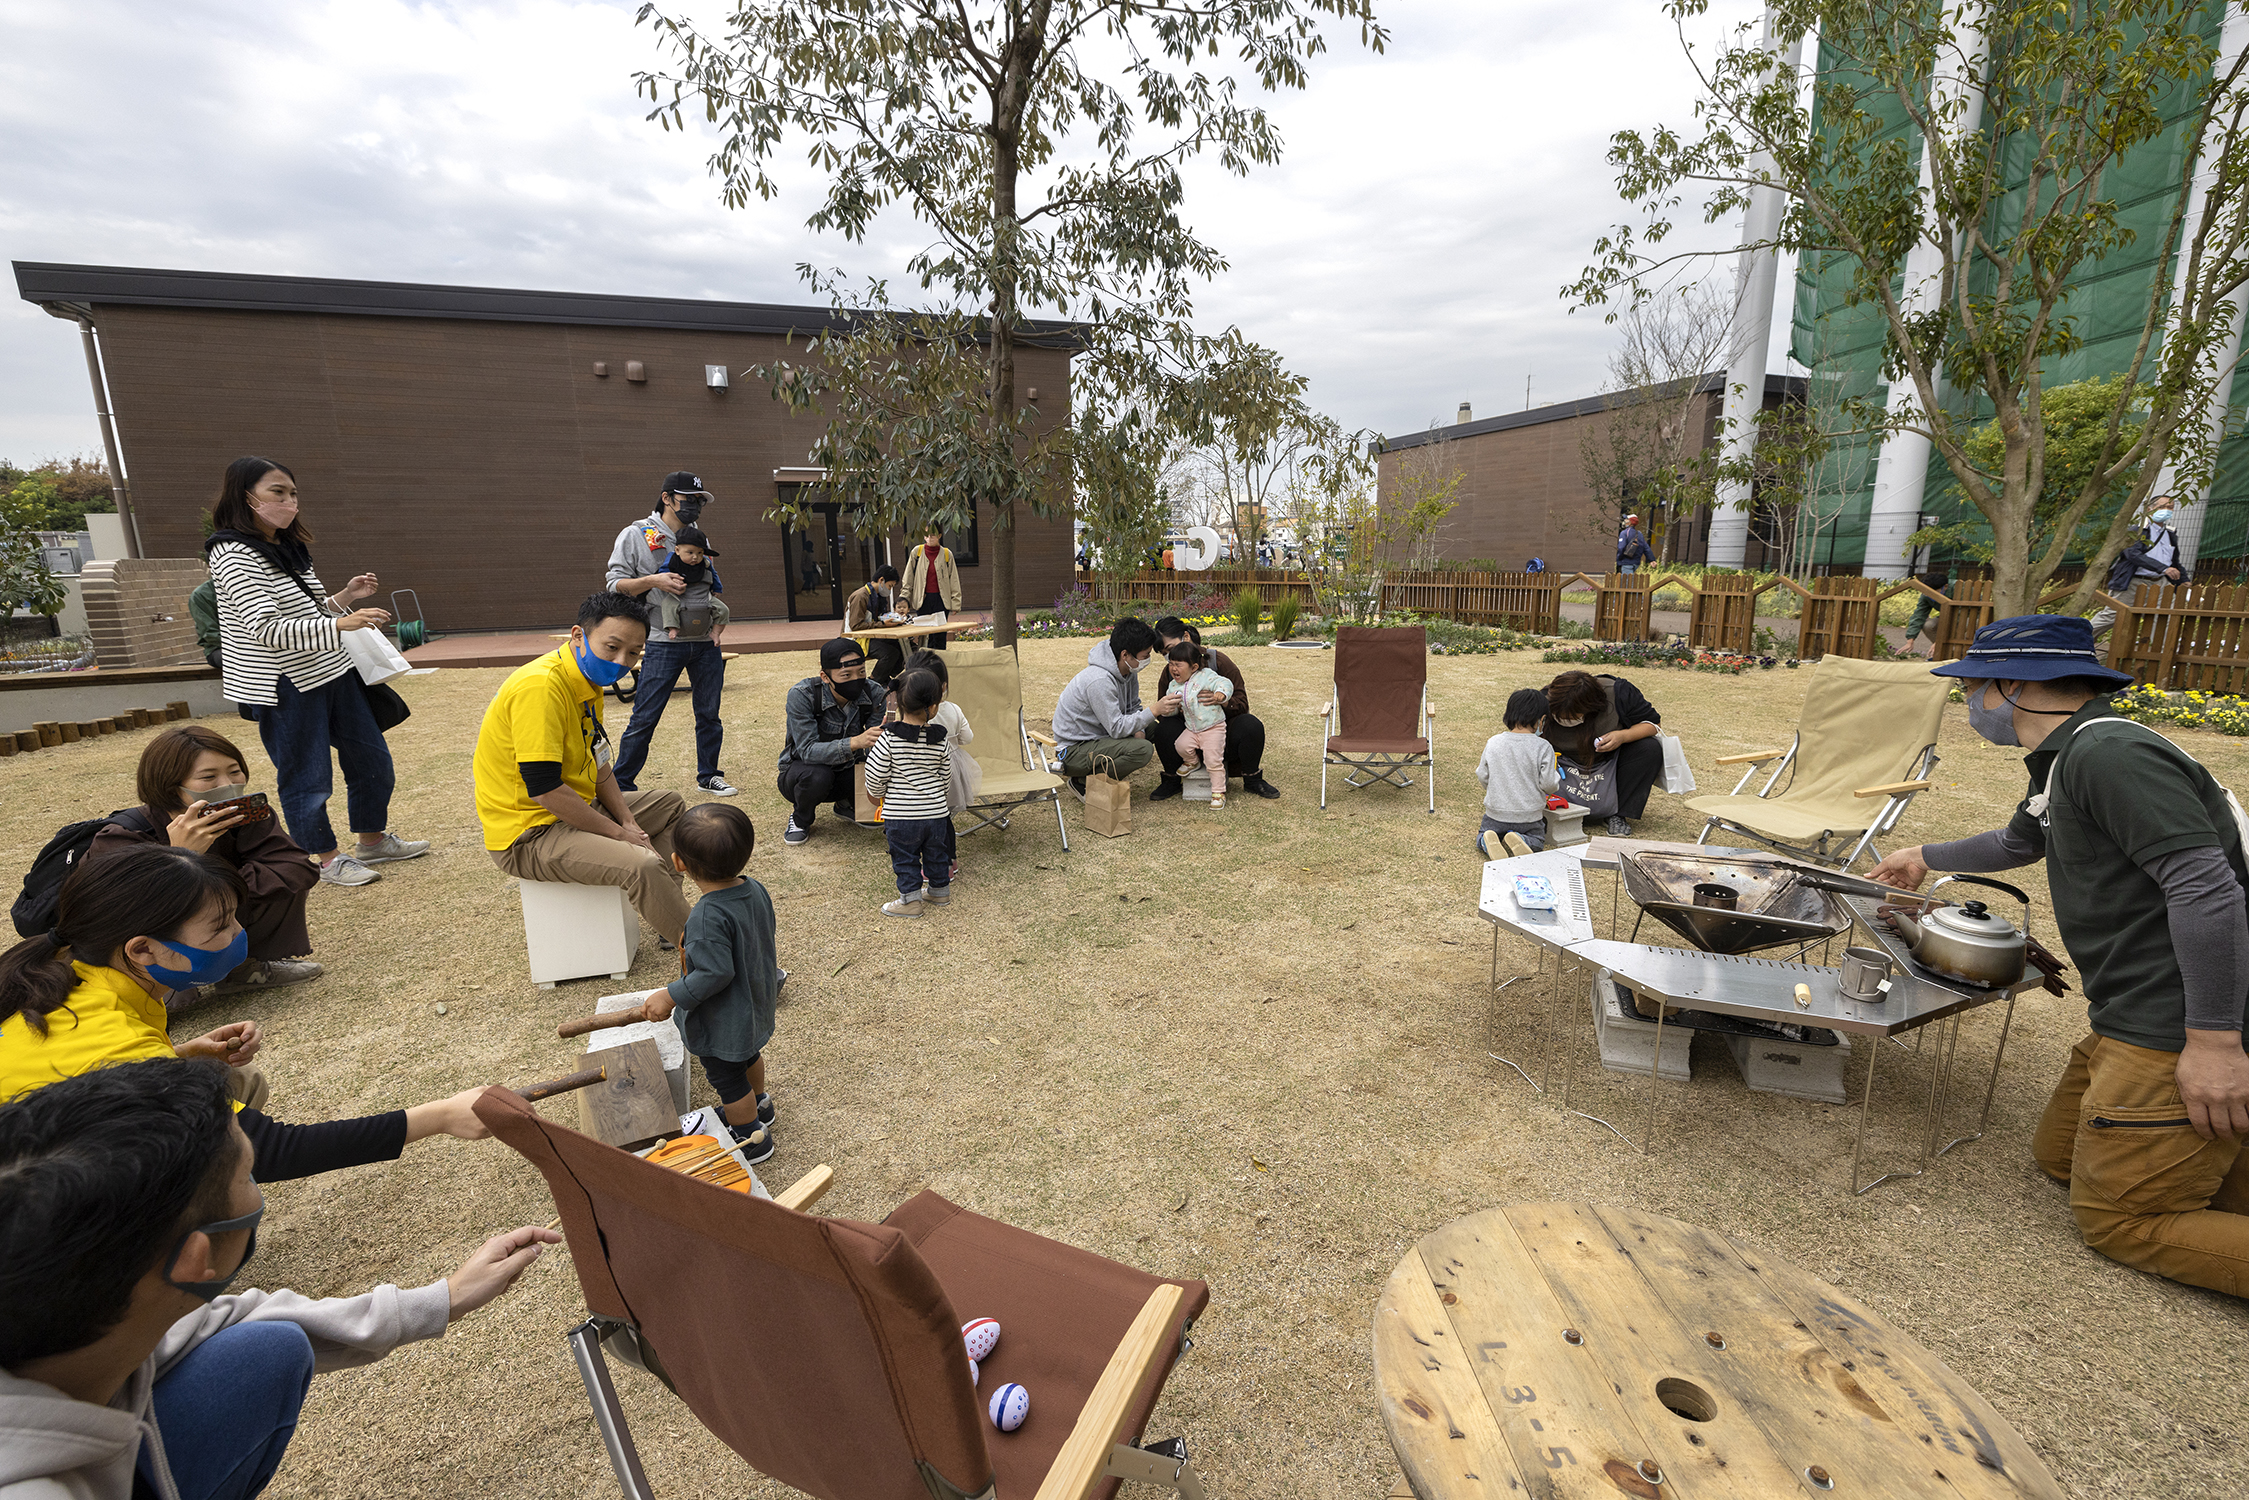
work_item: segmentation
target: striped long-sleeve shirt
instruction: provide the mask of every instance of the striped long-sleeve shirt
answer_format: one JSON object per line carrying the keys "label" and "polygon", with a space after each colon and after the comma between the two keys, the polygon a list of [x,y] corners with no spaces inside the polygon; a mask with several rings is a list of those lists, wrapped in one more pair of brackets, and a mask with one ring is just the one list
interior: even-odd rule
{"label": "striped long-sleeve shirt", "polygon": [[239,542],[220,541],[210,547],[208,557],[218,605],[223,692],[234,703],[276,704],[276,679],[285,674],[298,691],[309,691],[343,676],[352,666],[335,619],[345,610],[327,595],[311,567],[296,577],[270,564],[252,548]]}
{"label": "striped long-sleeve shirt", "polygon": [[900,722],[889,723],[868,752],[864,765],[868,795],[883,799],[882,816],[886,822],[949,818],[952,777],[952,753],[943,724],[933,721],[920,726]]}

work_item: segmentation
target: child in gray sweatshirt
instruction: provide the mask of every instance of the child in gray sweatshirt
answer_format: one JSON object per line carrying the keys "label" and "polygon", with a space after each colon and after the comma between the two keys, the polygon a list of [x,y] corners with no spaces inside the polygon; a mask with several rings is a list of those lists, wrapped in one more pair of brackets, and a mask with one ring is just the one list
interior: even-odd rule
{"label": "child in gray sweatshirt", "polygon": [[1485,809],[1477,840],[1478,851],[1482,854],[1482,835],[1488,832],[1517,836],[1532,852],[1543,849],[1546,799],[1560,788],[1558,769],[1554,748],[1536,732],[1549,707],[1544,694],[1535,689],[1521,689],[1510,695],[1504,714],[1505,731],[1490,738],[1475,773],[1486,788]]}

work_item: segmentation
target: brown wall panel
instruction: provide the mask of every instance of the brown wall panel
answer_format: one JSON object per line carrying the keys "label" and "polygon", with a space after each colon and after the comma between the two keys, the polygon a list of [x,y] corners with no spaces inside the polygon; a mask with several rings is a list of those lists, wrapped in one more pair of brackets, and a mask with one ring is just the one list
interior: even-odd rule
{"label": "brown wall panel", "polygon": [[[545,628],[565,620],[600,581],[616,533],[652,508],[665,473],[692,469],[717,496],[700,522],[721,552],[728,601],[738,619],[785,616],[780,527],[762,518],[778,497],[774,469],[804,465],[819,424],[775,402],[750,368],[785,356],[777,335],[482,321],[102,306],[97,315],[146,549],[151,556],[188,556],[200,549],[203,516],[230,459],[256,452],[297,471],[324,581],[334,585],[362,570],[379,573],[385,590],[413,587],[437,631]],[[1066,512],[1050,521],[1025,520],[1017,548],[1019,602],[1040,606],[1071,583],[1071,528]],[[1062,351],[1023,350],[1020,382],[1038,386],[1051,423],[1068,411],[1068,355]],[[990,513],[983,516],[983,566],[962,569],[967,608],[990,605]],[[727,364],[733,385],[723,394],[704,387],[704,364]],[[624,378],[630,360],[646,365],[645,383]]]}

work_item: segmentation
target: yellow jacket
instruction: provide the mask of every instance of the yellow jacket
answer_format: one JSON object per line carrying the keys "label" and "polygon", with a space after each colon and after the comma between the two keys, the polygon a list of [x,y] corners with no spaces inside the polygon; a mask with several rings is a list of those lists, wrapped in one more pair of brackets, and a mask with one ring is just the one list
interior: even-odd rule
{"label": "yellow jacket", "polygon": [[22,1014],[10,1015],[0,1026],[0,1101],[16,1098],[45,1086],[110,1063],[177,1056],[168,1036],[168,1017],[161,1000],[150,996],[131,976],[112,968],[75,962],[71,965],[78,981],[65,1004],[44,1017],[48,1033],[42,1038]]}

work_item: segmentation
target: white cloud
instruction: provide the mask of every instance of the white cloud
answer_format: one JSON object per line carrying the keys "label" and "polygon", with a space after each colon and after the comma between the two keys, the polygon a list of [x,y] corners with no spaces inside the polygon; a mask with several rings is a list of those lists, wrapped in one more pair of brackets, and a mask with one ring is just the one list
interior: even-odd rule
{"label": "white cloud", "polygon": [[[814,238],[802,226],[817,187],[797,154],[782,163],[783,197],[734,213],[719,204],[702,133],[667,133],[647,121],[630,76],[659,55],[630,5],[531,0],[449,5],[360,0],[286,6],[219,0],[160,7],[125,0],[0,0],[1,253],[19,259],[781,301],[814,301],[795,277],[800,260],[890,276],[926,236],[908,221],[883,225],[868,246]],[[1199,300],[1206,325],[1237,322],[1311,378],[1314,400],[1348,425],[1405,432],[1471,399],[1482,416],[1520,407],[1526,374],[1540,403],[1594,390],[1611,340],[1596,316],[1568,313],[1557,289],[1582,266],[1593,237],[1621,215],[1601,156],[1614,129],[1689,118],[1689,76],[1655,0],[1492,6],[1410,0],[1382,7],[1393,46],[1375,58],[1339,29],[1307,92],[1268,100],[1288,146],[1283,164],[1238,181],[1205,164],[1191,170],[1188,216],[1233,265]],[[0,303],[0,454],[20,460],[99,446],[75,329],[11,297]]]}

